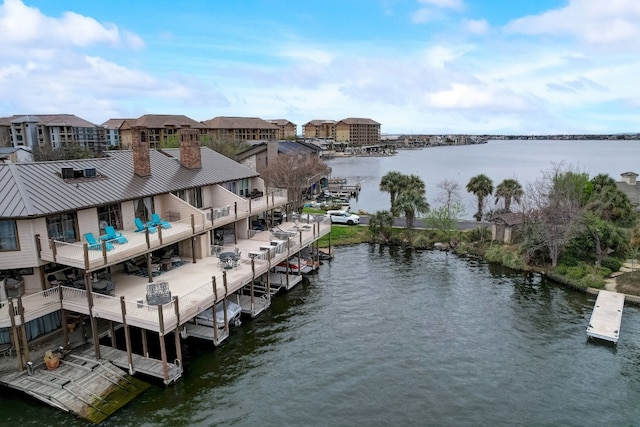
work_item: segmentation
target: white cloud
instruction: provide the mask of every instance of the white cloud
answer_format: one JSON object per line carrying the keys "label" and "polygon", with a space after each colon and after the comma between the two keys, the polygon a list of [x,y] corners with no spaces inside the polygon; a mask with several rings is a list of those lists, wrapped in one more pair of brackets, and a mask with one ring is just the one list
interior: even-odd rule
{"label": "white cloud", "polygon": [[433,6],[452,9],[461,10],[464,8],[464,4],[462,0],[418,0],[419,3],[424,5]]}
{"label": "white cloud", "polygon": [[518,33],[530,35],[547,35],[572,37],[594,47],[617,50],[640,49],[640,2],[627,0],[570,0],[568,5],[564,7],[533,16],[528,16],[512,21],[506,25],[505,30],[511,33]]}
{"label": "white cloud", "polygon": [[473,34],[480,35],[487,34],[491,28],[488,23],[485,19],[477,20],[465,19],[462,21],[462,25],[466,32]]}
{"label": "white cloud", "polygon": [[15,47],[33,46],[42,48],[49,47],[77,46],[82,47],[101,43],[114,46],[124,44],[130,47],[139,48],[144,45],[141,39],[134,34],[129,32],[121,33],[117,26],[113,24],[102,24],[92,18],[83,16],[73,12],[65,12],[59,20],[43,15],[37,8],[26,6],[21,0],[5,0],[0,7],[0,45],[11,45]]}

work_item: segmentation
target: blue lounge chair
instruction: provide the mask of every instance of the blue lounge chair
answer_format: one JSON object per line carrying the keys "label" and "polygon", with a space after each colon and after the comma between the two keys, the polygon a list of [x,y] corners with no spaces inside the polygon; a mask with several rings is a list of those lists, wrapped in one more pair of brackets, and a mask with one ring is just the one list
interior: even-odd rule
{"label": "blue lounge chair", "polygon": [[152,213],[151,217],[151,221],[148,223],[152,225],[152,226],[161,227],[165,229],[171,228],[171,224],[168,222],[164,220],[162,220],[158,213]]}
{"label": "blue lounge chair", "polygon": [[[98,242],[94,236],[91,232],[89,232],[84,235],[89,245],[89,249],[92,250],[102,250],[102,243]],[[107,252],[115,248],[114,247],[109,241],[105,242],[104,241],[106,248]]]}
{"label": "blue lounge chair", "polygon": [[150,233],[154,233],[158,230],[154,226],[149,224],[145,225],[140,218],[136,217],[134,221],[136,228],[135,232],[143,232],[147,229],[148,229]]}
{"label": "blue lounge chair", "polygon": [[116,232],[113,226],[106,226],[105,229],[105,235],[106,236],[101,236],[101,240],[103,237],[106,238],[102,240],[105,240],[110,241],[114,241],[119,244],[123,244],[128,242],[127,238],[123,236],[121,232]]}

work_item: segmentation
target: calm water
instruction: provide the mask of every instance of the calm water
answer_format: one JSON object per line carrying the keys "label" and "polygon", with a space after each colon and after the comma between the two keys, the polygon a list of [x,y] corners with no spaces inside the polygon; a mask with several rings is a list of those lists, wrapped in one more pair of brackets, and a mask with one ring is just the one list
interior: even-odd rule
{"label": "calm water", "polygon": [[[625,306],[620,341],[617,347],[586,341],[586,328],[595,298],[543,281],[540,277],[511,273],[479,261],[462,259],[440,252],[410,252],[360,245],[336,249],[336,258],[289,293],[277,296],[268,312],[234,330],[228,342],[219,349],[199,340],[189,340],[184,344],[186,374],[176,385],[166,388],[156,383],[144,394],[105,422],[105,426],[381,426],[410,425],[463,426],[640,426],[640,308]],[[429,186],[445,177],[455,178],[465,185],[471,176],[484,172],[495,181],[514,177],[525,183],[554,162],[565,160],[592,174],[607,173],[618,179],[619,173],[637,168],[640,142],[579,142],[542,144],[538,142],[522,141],[401,152],[395,157],[333,160],[334,176],[346,176],[338,166],[363,179],[363,191],[357,203],[387,210],[388,196],[377,191],[380,177],[390,169],[420,174]],[[84,422],[6,389],[0,389],[0,426],[86,426]],[[500,165],[519,163],[511,168]]]}
{"label": "calm water", "polygon": [[[476,260],[462,259],[436,251],[413,252],[362,245],[336,249],[336,259],[323,265],[319,271],[289,293],[276,297],[270,311],[234,330],[227,344],[214,350],[201,340],[186,341],[186,375],[177,385],[167,388],[156,385],[104,423],[108,426],[334,426],[338,425],[567,426],[621,426],[640,425],[640,310],[632,305],[625,308],[620,342],[617,347],[587,341],[586,328],[595,297],[568,290],[532,276],[511,273]],[[46,425],[85,426],[77,419],[4,391],[0,403],[3,425],[39,426]]]}
{"label": "calm water", "polygon": [[[378,190],[380,178],[389,171],[399,171],[406,174],[416,174],[422,178],[427,188],[427,201],[434,206],[440,205],[436,200],[440,191],[436,185],[445,179],[457,181],[466,211],[465,218],[471,219],[476,207],[475,199],[464,189],[471,177],[482,173],[491,178],[496,187],[503,179],[517,179],[524,187],[540,178],[542,172],[561,162],[566,166],[588,173],[592,177],[601,173],[607,174],[619,182],[621,173],[628,171],[640,172],[638,161],[640,157],[640,141],[490,141],[486,144],[463,146],[451,146],[427,148],[418,150],[401,150],[393,157],[354,157],[333,159],[327,162],[333,168],[332,177],[347,177],[350,183],[361,182],[362,191],[358,200],[352,199],[350,207],[355,211],[361,209],[370,212],[389,209],[389,195]],[[494,199],[490,199],[488,207],[493,208]]]}

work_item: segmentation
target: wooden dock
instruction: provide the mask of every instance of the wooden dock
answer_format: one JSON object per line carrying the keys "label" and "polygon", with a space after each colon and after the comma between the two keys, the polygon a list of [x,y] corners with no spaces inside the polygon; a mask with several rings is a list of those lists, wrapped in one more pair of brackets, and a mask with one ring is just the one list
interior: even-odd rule
{"label": "wooden dock", "polygon": [[0,375],[0,382],[4,385],[23,392],[47,404],[95,423],[100,423],[117,410],[131,401],[147,388],[148,384],[131,376],[108,361],[98,360],[86,354],[71,354],[66,355],[56,370],[48,370],[44,364],[33,365],[26,371]]}
{"label": "wooden dock", "polygon": [[621,321],[625,298],[624,294],[604,290],[600,290],[596,299],[595,305],[591,316],[587,330],[588,337],[612,342],[617,345],[619,336]]}

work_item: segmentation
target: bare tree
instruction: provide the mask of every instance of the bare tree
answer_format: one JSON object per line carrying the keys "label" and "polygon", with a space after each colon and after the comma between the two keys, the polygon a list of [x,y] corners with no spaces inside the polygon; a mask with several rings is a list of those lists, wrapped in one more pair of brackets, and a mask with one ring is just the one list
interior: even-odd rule
{"label": "bare tree", "polygon": [[276,189],[287,189],[289,200],[292,204],[294,209],[301,211],[304,202],[303,193],[315,182],[323,175],[330,173],[328,168],[317,156],[304,156],[293,154],[279,154],[274,160],[270,160],[266,168],[260,171],[261,176],[264,180],[267,188]]}
{"label": "bare tree", "polygon": [[251,147],[247,142],[234,140],[230,138],[219,138],[208,135],[203,135],[201,138],[201,145],[209,148],[227,157],[235,160],[236,154],[237,154]]}
{"label": "bare tree", "polygon": [[536,239],[544,244],[548,251],[552,266],[556,267],[560,252],[569,240],[573,227],[582,216],[585,191],[588,181],[588,174],[578,172],[566,167],[561,163],[553,165],[551,169],[543,172],[542,178],[533,184],[528,186],[527,198],[530,209],[528,213],[531,229],[536,231]]}

